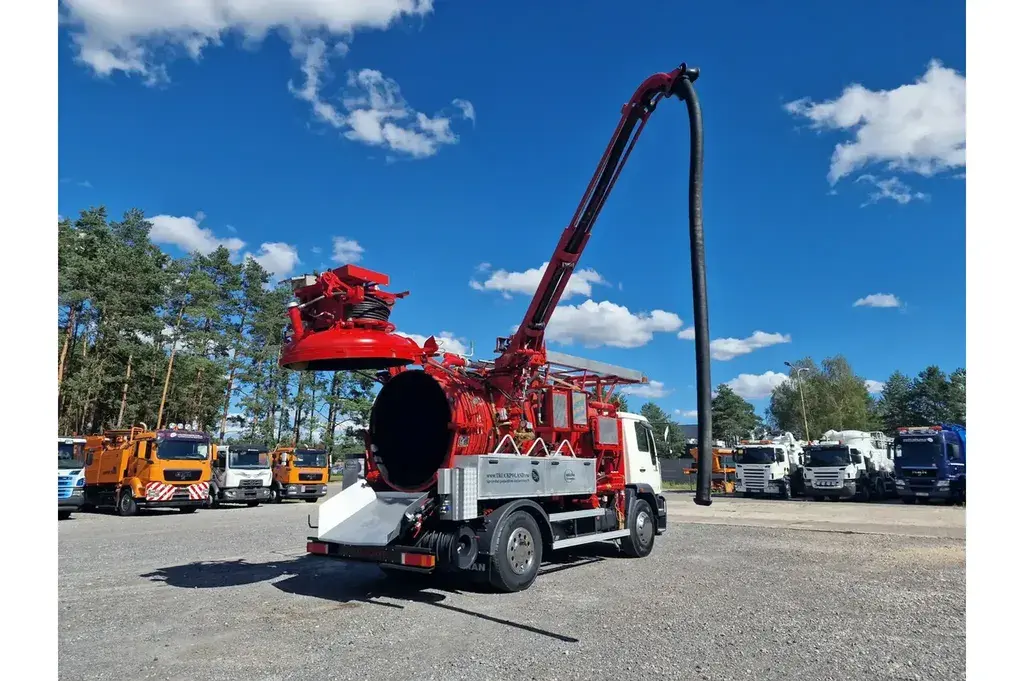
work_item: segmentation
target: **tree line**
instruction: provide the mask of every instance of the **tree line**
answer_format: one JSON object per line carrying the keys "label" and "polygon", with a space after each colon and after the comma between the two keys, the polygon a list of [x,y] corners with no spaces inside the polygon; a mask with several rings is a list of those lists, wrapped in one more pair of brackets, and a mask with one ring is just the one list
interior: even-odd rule
{"label": "tree line", "polygon": [[363,447],[355,432],[367,423],[374,385],[371,377],[346,372],[293,372],[278,367],[277,360],[286,327],[285,307],[292,294],[289,285],[273,282],[268,272],[252,257],[236,262],[225,247],[174,259],[154,245],[148,236],[152,227],[140,210],[128,210],[120,220],[110,220],[104,207],[82,211],[77,218],[58,220],[58,427],[61,434],[86,433],[144,423],[153,428],[184,422],[225,439],[229,434],[270,444],[322,445],[333,451],[358,451]]}

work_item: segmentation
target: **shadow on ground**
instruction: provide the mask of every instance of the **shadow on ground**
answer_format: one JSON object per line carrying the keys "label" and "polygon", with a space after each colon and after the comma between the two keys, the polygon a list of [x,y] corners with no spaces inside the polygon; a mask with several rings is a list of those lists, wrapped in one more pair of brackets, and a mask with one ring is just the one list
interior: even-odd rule
{"label": "shadow on ground", "polygon": [[[404,603],[418,603],[507,626],[568,643],[579,643],[577,638],[514,621],[477,612],[445,602],[450,596],[465,592],[486,593],[491,591],[485,582],[455,581],[436,576],[424,580],[421,575],[403,573],[388,575],[375,565],[350,562],[308,555],[262,563],[251,563],[242,559],[225,561],[197,562],[159,569],[139,576],[174,587],[188,589],[213,589],[268,582],[285,593],[314,597],[341,603],[362,603],[400,610],[405,608]],[[557,554],[540,569],[539,577],[601,561],[616,554],[615,546],[588,546],[586,553]]]}

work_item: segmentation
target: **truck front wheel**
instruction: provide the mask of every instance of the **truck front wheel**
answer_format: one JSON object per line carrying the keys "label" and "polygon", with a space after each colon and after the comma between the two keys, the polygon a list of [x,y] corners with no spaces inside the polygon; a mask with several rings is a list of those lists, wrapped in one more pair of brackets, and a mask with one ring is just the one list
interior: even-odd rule
{"label": "truck front wheel", "polygon": [[58,520],[68,520],[71,516],[71,511],[67,510],[58,510]]}
{"label": "truck front wheel", "polygon": [[499,532],[496,550],[490,559],[490,583],[494,588],[504,592],[513,592],[525,590],[535,581],[542,558],[542,536],[536,520],[527,511],[515,511],[506,518]]}
{"label": "truck front wheel", "polygon": [[118,501],[117,511],[120,516],[132,516],[136,514],[138,508],[131,487],[122,488]]}
{"label": "truck front wheel", "polygon": [[650,505],[647,501],[640,499],[635,499],[627,525],[631,535],[620,540],[620,547],[629,557],[644,557],[650,554],[653,548],[655,533],[655,522]]}

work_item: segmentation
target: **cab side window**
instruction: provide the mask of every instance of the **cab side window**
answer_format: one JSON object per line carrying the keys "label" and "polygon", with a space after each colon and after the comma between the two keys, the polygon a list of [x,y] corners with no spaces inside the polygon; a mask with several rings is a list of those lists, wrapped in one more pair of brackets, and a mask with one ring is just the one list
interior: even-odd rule
{"label": "cab side window", "polygon": [[638,451],[646,453],[650,452],[647,436],[647,431],[639,420],[634,422],[635,433]]}
{"label": "cab side window", "polygon": [[946,447],[947,457],[948,460],[956,460],[960,458],[960,448],[958,444],[954,443],[947,443]]}

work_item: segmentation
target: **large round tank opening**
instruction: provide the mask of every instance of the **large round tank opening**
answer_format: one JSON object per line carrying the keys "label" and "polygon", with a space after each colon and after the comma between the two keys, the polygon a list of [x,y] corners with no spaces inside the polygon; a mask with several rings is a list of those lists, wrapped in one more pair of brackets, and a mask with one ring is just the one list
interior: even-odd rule
{"label": "large round tank opening", "polygon": [[410,490],[419,490],[428,486],[438,469],[444,464],[449,450],[452,433],[448,428],[451,417],[450,408],[444,391],[437,381],[421,370],[404,371],[392,378],[381,388],[371,412],[370,427],[371,442],[376,446],[376,453],[386,471],[386,478],[393,487]]}

